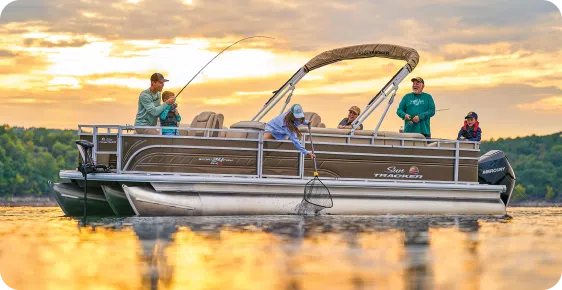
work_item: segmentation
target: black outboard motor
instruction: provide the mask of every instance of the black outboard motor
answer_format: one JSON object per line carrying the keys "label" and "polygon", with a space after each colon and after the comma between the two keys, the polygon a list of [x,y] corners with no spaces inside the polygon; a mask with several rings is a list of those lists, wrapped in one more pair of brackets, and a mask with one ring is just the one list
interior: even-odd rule
{"label": "black outboard motor", "polygon": [[507,157],[503,151],[497,150],[492,150],[481,156],[478,162],[478,180],[480,184],[501,185],[506,185],[506,190],[500,196],[505,205],[507,206],[515,186],[516,178],[512,167],[509,162]]}
{"label": "black outboard motor", "polygon": [[88,141],[84,140],[78,140],[74,143],[76,143],[80,152],[83,158],[83,163],[79,164],[78,171],[80,171],[84,178],[84,222],[86,221],[87,213],[87,178],[88,174],[93,173],[100,172],[97,170],[101,169],[103,173],[104,172],[108,172],[109,168],[104,165],[95,165],[92,155],[92,149],[94,146],[94,144]]}

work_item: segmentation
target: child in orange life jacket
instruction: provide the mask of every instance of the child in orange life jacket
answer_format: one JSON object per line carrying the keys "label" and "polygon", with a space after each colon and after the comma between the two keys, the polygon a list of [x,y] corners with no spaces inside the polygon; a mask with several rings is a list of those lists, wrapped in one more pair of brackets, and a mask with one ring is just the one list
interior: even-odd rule
{"label": "child in orange life jacket", "polygon": [[[174,102],[171,106],[169,106],[159,115],[160,121],[162,127],[177,127],[179,122],[181,121],[181,117],[177,109],[177,103]],[[179,135],[178,130],[172,129],[162,129],[162,135]],[[166,102],[169,98],[174,97],[174,93],[169,91],[162,92],[162,102]]]}
{"label": "child in orange life jacket", "polygon": [[478,116],[475,112],[469,112],[465,118],[464,125],[459,131],[457,140],[468,141],[481,141],[481,128],[479,127]]}

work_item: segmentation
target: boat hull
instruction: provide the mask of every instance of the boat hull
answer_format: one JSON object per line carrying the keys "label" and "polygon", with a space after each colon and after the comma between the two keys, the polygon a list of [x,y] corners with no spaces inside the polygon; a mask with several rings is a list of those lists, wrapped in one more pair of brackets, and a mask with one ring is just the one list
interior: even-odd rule
{"label": "boat hull", "polygon": [[101,188],[105,196],[107,201],[114,213],[118,216],[129,216],[136,215],[130,204],[122,188],[119,184],[112,184],[110,185],[101,185]]}
{"label": "boat hull", "polygon": [[[99,173],[89,175],[89,179],[105,183],[114,182],[122,184],[123,191],[136,216],[186,216],[303,214],[303,192],[307,179],[252,178],[236,177],[187,176],[175,175],[148,175]],[[424,215],[506,215],[506,207],[499,196],[505,190],[505,186],[488,185],[475,183],[460,183],[456,184],[446,183],[378,181],[367,181],[327,179],[322,181],[330,189],[334,207],[320,210],[320,214],[351,215],[417,214]],[[78,179],[82,177],[71,172],[63,172],[60,177]]]}
{"label": "boat hull", "polygon": [[[52,184],[52,192],[58,204],[67,216],[84,216],[84,189],[77,184],[72,182],[68,183],[56,183]],[[88,187],[87,200],[87,212],[89,216],[113,216],[114,212],[109,205],[100,187]]]}

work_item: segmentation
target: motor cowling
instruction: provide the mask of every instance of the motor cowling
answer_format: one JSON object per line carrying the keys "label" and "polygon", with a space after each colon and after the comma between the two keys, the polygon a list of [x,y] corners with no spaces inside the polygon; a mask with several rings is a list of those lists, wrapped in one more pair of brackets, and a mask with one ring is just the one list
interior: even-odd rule
{"label": "motor cowling", "polygon": [[492,150],[481,156],[478,162],[478,180],[480,184],[501,185],[505,185],[507,190],[501,193],[500,197],[503,202],[507,206],[515,186],[516,179],[514,171],[507,157],[503,151],[497,150]]}

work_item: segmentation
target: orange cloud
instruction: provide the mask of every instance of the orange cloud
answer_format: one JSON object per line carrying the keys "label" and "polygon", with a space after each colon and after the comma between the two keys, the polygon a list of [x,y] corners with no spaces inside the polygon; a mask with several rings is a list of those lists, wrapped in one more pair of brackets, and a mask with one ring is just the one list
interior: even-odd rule
{"label": "orange cloud", "polygon": [[539,100],[535,102],[523,104],[518,104],[517,107],[524,111],[539,111],[547,113],[554,113],[559,114],[560,111],[562,111],[562,97],[554,96]]}
{"label": "orange cloud", "polygon": [[[195,0],[171,1],[155,6],[144,0],[93,1],[54,0],[47,5],[51,8],[49,15],[40,14],[20,20],[8,17],[0,28],[0,108],[0,123],[17,121],[33,125],[49,124],[73,129],[77,123],[132,123],[139,93],[149,85],[148,77],[157,70],[170,79],[164,89],[176,92],[202,67],[220,51],[235,41],[249,35],[275,36],[275,40],[258,38],[235,45],[214,61],[192,82],[179,99],[182,114],[186,119],[208,109],[225,113],[225,125],[251,118],[269,97],[303,64],[322,51],[344,46],[372,42],[391,43],[414,47],[420,54],[420,62],[413,75],[426,79],[426,91],[434,95],[439,107],[451,109],[439,113],[431,124],[436,135],[454,136],[458,130],[456,120],[470,108],[482,115],[486,138],[531,132],[553,130],[553,122],[537,117],[537,112],[560,110],[560,97],[562,90],[562,68],[558,63],[562,56],[559,46],[562,36],[559,20],[532,5],[518,3],[517,17],[504,17],[505,5],[499,2],[476,3],[452,18],[449,14],[461,1],[400,4],[400,10],[367,1],[343,4],[336,1],[236,1],[236,9],[226,9],[221,1],[203,2]],[[320,114],[327,126],[335,126],[345,115],[345,108],[353,104],[363,107],[404,63],[396,60],[380,59],[364,59],[339,62],[311,72],[297,86],[292,100]],[[397,130],[401,124],[394,112],[402,95],[411,91],[408,77],[402,83],[382,129]],[[365,127],[375,127],[381,108],[365,123]],[[543,125],[527,126],[526,118],[540,121]],[[22,110],[33,115],[25,120],[18,118]],[[353,15],[343,22],[333,20],[342,15]],[[381,16],[373,16],[372,11],[381,11]],[[417,16],[421,13],[427,16],[421,21]],[[279,114],[280,106],[270,113]],[[503,125],[509,119],[510,129]],[[560,118],[554,114],[549,114],[549,118]]]}

